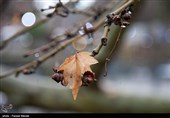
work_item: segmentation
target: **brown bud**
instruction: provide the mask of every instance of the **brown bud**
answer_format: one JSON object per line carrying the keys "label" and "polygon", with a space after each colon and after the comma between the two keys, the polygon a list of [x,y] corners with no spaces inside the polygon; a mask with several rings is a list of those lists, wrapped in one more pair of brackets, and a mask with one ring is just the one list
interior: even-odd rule
{"label": "brown bud", "polygon": [[126,9],[122,10],[121,15],[122,16],[128,11],[124,10]]}
{"label": "brown bud", "polygon": [[87,83],[89,83],[89,84],[95,81],[94,80],[91,76],[88,75],[86,78],[87,79]]}
{"label": "brown bud", "polygon": [[101,41],[103,46],[106,46],[107,44],[107,37],[102,37]]}
{"label": "brown bud", "polygon": [[128,13],[126,13],[122,16],[123,20],[127,21],[131,19],[131,15]]}
{"label": "brown bud", "polygon": [[87,22],[84,26],[84,29],[86,33],[90,33],[94,32],[94,27],[91,23]]}
{"label": "brown bud", "polygon": [[113,21],[115,25],[121,25],[121,19],[119,15],[115,15],[113,18]]}
{"label": "brown bud", "polygon": [[57,82],[58,83],[62,81],[64,79],[63,74],[59,73],[54,73],[56,74],[53,74],[51,78]]}
{"label": "brown bud", "polygon": [[82,79],[82,86],[89,86],[87,85],[95,81],[95,74],[89,71],[87,71],[83,74]]}

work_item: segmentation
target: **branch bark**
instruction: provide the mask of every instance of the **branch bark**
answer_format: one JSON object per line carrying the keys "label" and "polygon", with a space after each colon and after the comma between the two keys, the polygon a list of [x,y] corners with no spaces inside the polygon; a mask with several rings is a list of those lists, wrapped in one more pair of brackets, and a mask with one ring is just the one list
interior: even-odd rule
{"label": "branch bark", "polygon": [[[105,63],[107,60],[108,54],[111,58],[111,55],[110,56],[108,51],[111,51],[114,46],[114,53],[112,55],[115,55],[119,48],[121,43],[121,39],[123,35],[125,30],[127,29],[125,28],[124,30],[124,27],[121,31],[121,35],[119,37],[119,40],[117,40],[118,34],[119,36],[120,27],[120,26],[115,25],[112,23],[111,27],[110,25],[110,30],[108,34],[108,39],[107,46],[102,47],[104,48],[99,48],[101,49],[97,52],[101,52],[99,54],[94,57],[98,60],[99,60],[99,63],[101,64],[97,64],[92,67],[92,68],[96,74],[97,75],[97,79],[98,78],[102,75],[104,71],[103,72],[104,68],[103,68],[105,64]],[[111,13],[113,14],[117,14],[119,13],[125,8],[134,2],[135,9],[135,11],[137,7],[138,9],[139,3],[137,0],[130,0],[123,5],[117,9],[113,12]]]}

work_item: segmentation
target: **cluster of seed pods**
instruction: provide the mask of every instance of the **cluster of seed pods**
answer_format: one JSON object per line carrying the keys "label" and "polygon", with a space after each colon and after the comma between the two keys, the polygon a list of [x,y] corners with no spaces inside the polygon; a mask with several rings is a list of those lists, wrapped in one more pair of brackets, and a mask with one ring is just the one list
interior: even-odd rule
{"label": "cluster of seed pods", "polygon": [[[82,75],[82,86],[87,86],[95,81],[96,81],[95,78],[95,74],[89,71],[87,71],[83,74]],[[61,83],[61,85],[66,86],[64,84],[64,80],[63,71],[59,71],[59,73],[57,70],[53,69],[55,73],[53,74],[51,78],[57,82],[57,83]]]}
{"label": "cluster of seed pods", "polygon": [[122,27],[122,28],[126,28],[126,26],[127,26],[131,23],[129,23],[131,19],[131,15],[133,11],[132,7],[134,6],[129,6],[129,7],[123,10],[122,11],[121,13],[116,15],[112,13],[112,14],[107,15],[106,25],[111,25],[113,23],[116,25],[118,25]]}

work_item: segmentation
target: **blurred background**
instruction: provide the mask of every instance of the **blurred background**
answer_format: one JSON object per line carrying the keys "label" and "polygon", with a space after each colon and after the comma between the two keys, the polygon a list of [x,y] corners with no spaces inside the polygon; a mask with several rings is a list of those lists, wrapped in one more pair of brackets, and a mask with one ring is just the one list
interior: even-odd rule
{"label": "blurred background", "polygon": [[[36,71],[36,73],[29,75],[20,74],[17,78],[13,75],[0,80],[0,102],[1,108],[0,112],[3,113],[2,106],[5,105],[12,105],[12,109],[10,109],[6,112],[23,113],[47,113],[70,112],[75,112],[106,113],[111,112],[115,113],[120,112],[132,113],[139,112],[170,112],[170,17],[169,12],[170,0],[142,0],[137,7],[137,10],[132,19],[130,26],[128,26],[123,34],[120,46],[116,52],[112,56],[111,60],[108,65],[108,75],[103,77],[104,72],[103,65],[105,63],[101,63],[100,68],[97,68],[99,73],[96,73],[98,81],[88,87],[81,87],[79,91],[77,100],[74,101],[71,94],[71,90],[57,83],[50,78],[53,73],[52,68],[60,65],[66,57],[73,55],[81,47],[83,51],[91,51],[99,44],[103,29],[102,27],[94,33],[94,38],[89,40],[87,36],[82,38],[82,41],[70,45],[42,64]],[[44,53],[36,53],[26,58],[23,57],[24,53],[29,50],[39,47],[51,41],[52,38],[63,33],[68,29],[73,28],[75,23],[76,23],[88,17],[81,14],[70,14],[66,19],[59,16],[54,17],[25,33],[17,37],[8,44],[4,49],[0,50],[1,67],[0,72],[1,74],[14,69],[31,61],[36,59]],[[55,5],[59,0],[1,0],[0,3],[0,40],[2,41],[7,39],[22,29],[30,27],[40,20],[45,18],[48,13],[52,12],[52,10],[41,12],[41,8],[47,8],[51,5]],[[92,8],[99,7],[103,7],[112,0],[80,0],[76,2],[73,0],[60,0],[65,4],[77,9],[86,11]],[[114,0],[112,3],[114,8],[116,9],[120,1]]]}

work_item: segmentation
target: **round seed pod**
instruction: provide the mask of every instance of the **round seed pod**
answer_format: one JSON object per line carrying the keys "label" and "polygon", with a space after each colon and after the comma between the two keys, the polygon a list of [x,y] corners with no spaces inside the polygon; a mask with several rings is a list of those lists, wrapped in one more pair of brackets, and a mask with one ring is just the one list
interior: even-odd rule
{"label": "round seed pod", "polygon": [[61,82],[64,78],[62,73],[57,73],[53,74],[51,78],[57,82],[57,83]]}
{"label": "round seed pod", "polygon": [[82,85],[84,86],[88,86],[88,84],[93,83],[95,80],[95,74],[89,71],[87,71],[83,74],[82,79]]}
{"label": "round seed pod", "polygon": [[115,15],[113,18],[113,21],[115,25],[121,25],[121,17],[119,15]]}
{"label": "round seed pod", "polygon": [[84,30],[86,33],[90,33],[94,32],[94,27],[90,22],[86,22],[88,23],[85,23],[84,28]]}
{"label": "round seed pod", "polygon": [[131,19],[131,15],[127,12],[128,13],[125,13],[122,17],[123,20],[128,21]]}

